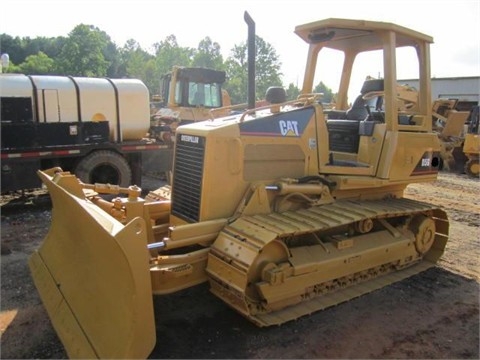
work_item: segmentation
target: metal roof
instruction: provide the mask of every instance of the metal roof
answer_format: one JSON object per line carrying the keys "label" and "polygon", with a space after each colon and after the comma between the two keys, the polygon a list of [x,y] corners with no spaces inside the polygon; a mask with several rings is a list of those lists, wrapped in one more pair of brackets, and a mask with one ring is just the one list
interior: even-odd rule
{"label": "metal roof", "polygon": [[361,20],[331,18],[296,26],[295,33],[300,36],[303,40],[310,44],[326,42],[326,47],[343,51],[351,49],[355,49],[359,51],[382,49],[383,43],[379,34],[383,32],[392,32],[396,33],[396,40],[397,46],[413,46],[420,41],[429,43],[433,43],[433,37],[424,34],[392,23]]}

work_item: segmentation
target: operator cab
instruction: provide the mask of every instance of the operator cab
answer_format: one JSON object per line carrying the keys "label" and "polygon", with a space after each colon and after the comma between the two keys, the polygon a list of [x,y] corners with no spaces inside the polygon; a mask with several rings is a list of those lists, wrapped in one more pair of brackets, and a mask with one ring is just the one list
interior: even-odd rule
{"label": "operator cab", "polygon": [[[431,131],[431,99],[429,57],[429,44],[434,41],[431,37],[397,25],[389,23],[339,19],[328,19],[299,26],[294,31],[309,44],[309,50],[303,85],[302,94],[311,93],[315,83],[320,80],[334,90],[335,98],[332,107],[323,111],[323,119],[317,120],[320,128],[318,135],[319,172],[324,174],[367,175],[385,179],[392,179],[392,168],[396,165],[394,159],[399,150],[392,147],[413,148],[406,144],[408,138],[421,137]],[[397,77],[400,73],[412,78],[419,77],[419,90],[397,84]],[[398,176],[404,176],[405,170],[398,168]],[[365,79],[365,74],[378,74],[377,79],[369,76]],[[394,139],[402,136],[402,143]],[[423,163],[431,163],[432,153],[429,159]],[[409,133],[403,139],[402,133]]]}
{"label": "operator cab", "polygon": [[165,102],[165,106],[170,106],[195,107],[218,108],[222,106],[222,85],[225,81],[225,72],[204,68],[194,68],[174,67],[173,71],[163,76],[160,83],[160,89],[161,95]]}

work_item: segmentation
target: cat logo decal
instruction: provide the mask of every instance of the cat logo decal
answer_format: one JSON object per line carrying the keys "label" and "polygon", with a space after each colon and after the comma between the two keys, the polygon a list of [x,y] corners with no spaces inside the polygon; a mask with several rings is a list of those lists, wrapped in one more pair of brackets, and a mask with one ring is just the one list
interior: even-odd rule
{"label": "cat logo decal", "polygon": [[284,136],[299,136],[298,123],[297,121],[287,120],[281,120],[279,121],[280,131],[283,137]]}

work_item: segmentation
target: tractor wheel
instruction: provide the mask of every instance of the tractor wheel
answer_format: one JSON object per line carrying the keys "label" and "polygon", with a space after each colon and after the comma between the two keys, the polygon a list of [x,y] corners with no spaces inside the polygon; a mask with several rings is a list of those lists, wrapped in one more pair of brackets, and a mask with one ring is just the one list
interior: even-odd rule
{"label": "tractor wheel", "polygon": [[480,169],[479,159],[469,159],[465,165],[465,173],[472,177],[479,177]]}
{"label": "tractor wheel", "polygon": [[132,172],[128,163],[124,157],[114,152],[105,150],[93,152],[81,160],[75,168],[75,173],[84,183],[106,183],[123,187],[127,187],[131,184]]}

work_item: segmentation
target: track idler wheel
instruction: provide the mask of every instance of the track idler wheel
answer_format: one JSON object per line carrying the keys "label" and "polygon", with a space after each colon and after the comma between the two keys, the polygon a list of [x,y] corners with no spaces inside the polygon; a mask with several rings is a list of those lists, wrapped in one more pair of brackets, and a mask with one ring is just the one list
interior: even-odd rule
{"label": "track idler wheel", "polygon": [[247,275],[247,286],[244,290],[248,298],[257,301],[261,300],[255,285],[259,281],[271,280],[268,276],[271,270],[276,269],[278,264],[284,263],[288,260],[289,254],[287,246],[282,241],[274,240],[264,246],[258,253],[258,254],[250,265]]}
{"label": "track idler wheel", "polygon": [[413,233],[415,237],[415,247],[418,253],[422,255],[428,252],[433,244],[435,237],[436,230],[434,221],[432,218],[422,215],[416,215],[412,220],[410,224],[410,229]]}

